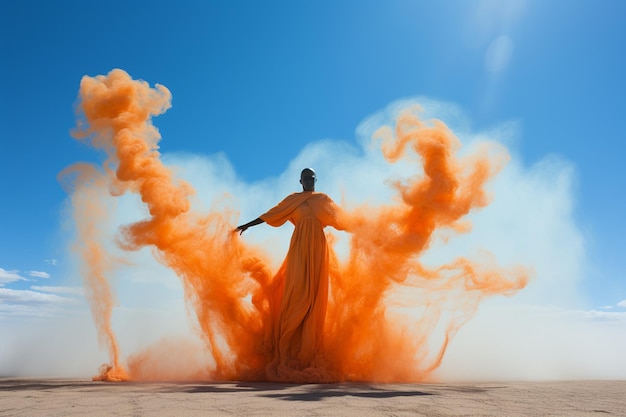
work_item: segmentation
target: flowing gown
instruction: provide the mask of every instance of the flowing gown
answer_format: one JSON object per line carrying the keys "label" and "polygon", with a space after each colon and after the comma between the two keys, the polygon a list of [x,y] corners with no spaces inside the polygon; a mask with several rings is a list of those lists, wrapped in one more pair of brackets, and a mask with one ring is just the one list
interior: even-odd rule
{"label": "flowing gown", "polygon": [[278,313],[273,320],[273,358],[268,371],[280,379],[283,373],[290,370],[300,371],[310,367],[322,349],[324,326],[328,297],[329,265],[329,249],[324,230],[327,225],[343,231],[340,223],[340,208],[324,193],[305,191],[290,195],[273,208],[259,217],[270,225],[277,227],[290,220],[295,226],[287,255],[275,278],[280,290],[276,301]]}

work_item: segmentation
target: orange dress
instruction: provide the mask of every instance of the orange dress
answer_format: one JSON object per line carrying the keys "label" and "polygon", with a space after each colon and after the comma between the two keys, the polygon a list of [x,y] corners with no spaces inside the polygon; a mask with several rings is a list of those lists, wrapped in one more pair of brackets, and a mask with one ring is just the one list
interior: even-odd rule
{"label": "orange dress", "polygon": [[278,290],[274,302],[276,310],[273,319],[273,359],[268,370],[276,379],[287,376],[285,372],[304,370],[310,366],[322,348],[324,324],[328,298],[329,260],[329,249],[323,228],[329,225],[339,230],[343,230],[339,220],[340,209],[326,194],[316,192],[305,191],[300,193],[293,193],[260,217],[269,225],[277,227],[290,220],[295,226],[287,255],[275,278]]}

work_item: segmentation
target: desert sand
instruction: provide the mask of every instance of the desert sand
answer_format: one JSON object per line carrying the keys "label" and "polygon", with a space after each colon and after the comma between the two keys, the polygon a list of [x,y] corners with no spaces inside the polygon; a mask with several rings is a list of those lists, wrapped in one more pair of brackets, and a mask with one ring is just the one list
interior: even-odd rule
{"label": "desert sand", "polygon": [[300,385],[269,383],[246,383],[242,382],[204,383],[108,383],[77,379],[46,379],[0,378],[0,416],[240,416],[445,416],[626,416],[626,381],[589,381],[406,384],[350,383],[319,385]]}

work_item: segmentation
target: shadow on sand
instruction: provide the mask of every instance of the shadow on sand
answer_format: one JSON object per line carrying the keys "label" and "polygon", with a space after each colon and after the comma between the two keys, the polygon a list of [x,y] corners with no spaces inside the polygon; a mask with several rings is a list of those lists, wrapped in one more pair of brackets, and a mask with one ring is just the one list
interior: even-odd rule
{"label": "shadow on sand", "polygon": [[385,398],[436,395],[438,393],[412,389],[415,385],[393,385],[386,389],[384,384],[350,383],[326,384],[293,384],[262,382],[249,383],[245,382],[213,382],[209,383],[187,382],[133,382],[111,383],[72,379],[41,379],[1,378],[0,383],[0,392],[17,391],[54,391],[59,389],[85,391],[96,391],[104,389],[110,390],[137,391],[161,393],[187,393],[191,394],[214,393],[246,393],[268,398],[287,401],[319,401],[326,398],[339,397]]}

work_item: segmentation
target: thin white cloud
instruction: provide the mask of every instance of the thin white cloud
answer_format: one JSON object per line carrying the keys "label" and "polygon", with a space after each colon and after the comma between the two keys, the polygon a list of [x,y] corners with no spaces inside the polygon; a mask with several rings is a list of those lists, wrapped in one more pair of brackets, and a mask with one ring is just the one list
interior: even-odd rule
{"label": "thin white cloud", "polygon": [[81,296],[84,295],[84,291],[82,287],[75,287],[53,286],[31,286],[31,290],[46,293],[58,294],[77,295]]}
{"label": "thin white cloud", "polygon": [[45,259],[44,262],[52,266],[56,266],[58,264],[58,260],[56,259]]}
{"label": "thin white cloud", "polygon": [[553,307],[538,307],[536,306],[531,308],[542,314],[551,315],[558,318],[570,319],[575,321],[586,322],[608,321],[613,322],[622,322],[626,325],[626,312],[610,311],[604,311],[593,309],[588,310],[578,309],[565,309]]}
{"label": "thin white cloud", "polygon": [[486,70],[492,73],[498,73],[505,70],[512,58],[514,47],[513,42],[509,36],[501,35],[493,40],[488,47],[485,57],[485,66]]}
{"label": "thin white cloud", "polygon": [[626,308],[626,299],[624,300],[623,300],[617,303],[617,306],[620,307]]}
{"label": "thin white cloud", "polygon": [[75,301],[69,298],[61,297],[57,295],[48,293],[44,293],[28,290],[17,290],[5,288],[0,288],[0,303],[9,304],[19,304],[23,305],[42,304],[51,304],[73,302]]}
{"label": "thin white cloud", "polygon": [[18,274],[19,271],[15,270],[6,270],[2,268],[0,268],[0,286],[4,285],[11,282],[23,280],[27,279]]}
{"label": "thin white cloud", "polygon": [[46,279],[50,278],[50,274],[47,273],[42,271],[30,271],[28,272],[29,276],[40,278],[46,278]]}
{"label": "thin white cloud", "polygon": [[513,0],[505,2],[497,0],[481,0],[478,2],[469,3],[469,7],[464,36],[464,40],[467,46],[471,48],[481,48],[489,44],[497,35],[505,33],[511,33],[515,31],[523,17],[527,8],[527,0]]}
{"label": "thin white cloud", "polygon": [[22,320],[41,319],[57,319],[75,314],[77,308],[84,308],[84,301],[78,298],[61,296],[52,292],[73,296],[79,294],[77,289],[69,287],[38,287],[34,286],[29,290],[19,290],[0,287],[0,322],[4,319]]}
{"label": "thin white cloud", "polygon": [[41,306],[37,305],[11,304],[0,301],[0,322],[4,319],[11,318],[25,319],[26,318],[39,318],[52,316],[48,308],[42,308]]}

